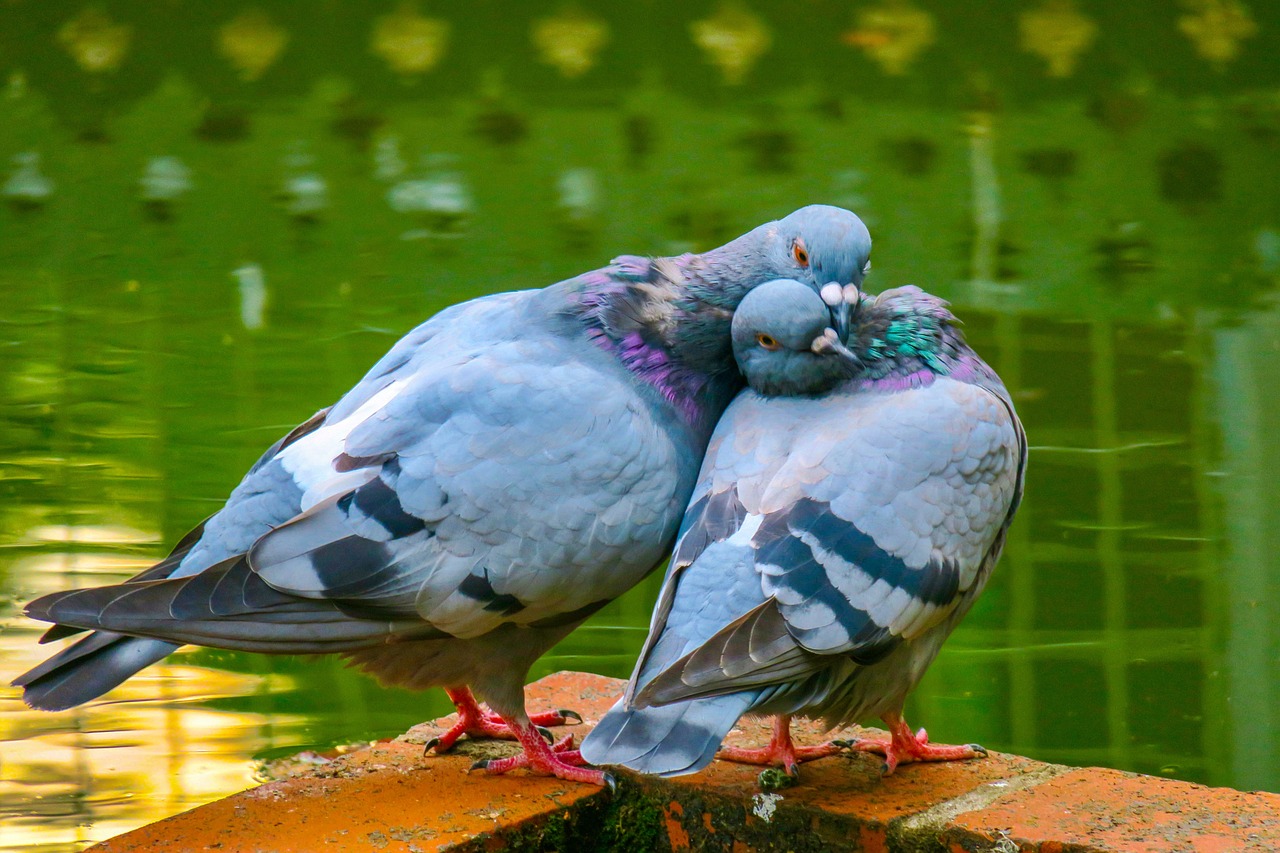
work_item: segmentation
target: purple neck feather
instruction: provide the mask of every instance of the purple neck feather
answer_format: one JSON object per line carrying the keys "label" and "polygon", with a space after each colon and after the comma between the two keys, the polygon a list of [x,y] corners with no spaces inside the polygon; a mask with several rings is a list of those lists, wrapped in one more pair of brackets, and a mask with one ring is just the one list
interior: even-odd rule
{"label": "purple neck feather", "polygon": [[[614,356],[632,373],[653,387],[692,424],[702,422],[710,412],[702,394],[712,376],[683,361],[663,333],[662,326],[686,310],[679,285],[668,276],[655,275],[654,260],[635,256],[621,256],[608,267],[581,275],[578,299],[589,339]],[[689,267],[690,254],[668,260],[681,277],[695,275]],[[723,336],[728,341],[727,325]]]}
{"label": "purple neck feather", "polygon": [[928,367],[907,367],[873,378],[863,378],[855,381],[855,386],[858,390],[899,391],[915,388],[929,387],[939,376],[944,375],[962,382],[971,383],[996,376],[975,354],[970,353],[955,359],[946,359],[946,368],[941,371]]}

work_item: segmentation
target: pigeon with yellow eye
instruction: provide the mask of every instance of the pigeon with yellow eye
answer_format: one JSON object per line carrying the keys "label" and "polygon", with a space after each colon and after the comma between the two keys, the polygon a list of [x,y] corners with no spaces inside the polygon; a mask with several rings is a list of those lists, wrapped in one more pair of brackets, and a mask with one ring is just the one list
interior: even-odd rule
{"label": "pigeon with yellow eye", "polygon": [[[782,767],[793,778],[798,762],[852,749],[881,753],[888,774],[901,762],[960,759],[984,754],[980,747],[931,745],[923,730],[913,734],[902,718],[903,702],[982,589],[1001,552],[1023,489],[1026,438],[1003,383],[963,339],[945,302],[909,286],[863,300],[855,288],[829,284],[818,293],[795,282],[778,281],[759,286],[742,301],[732,326],[735,357],[750,386],[727,408],[712,437],[652,620],[650,633],[625,694],[581,745],[587,760],[668,776],[695,772],[716,757]],[[887,721],[891,738],[796,746],[789,735],[792,715],[823,719],[832,728],[877,715]],[[722,740],[743,714],[775,715],[774,737],[763,749],[720,749]],[[850,325],[847,348],[828,324]]]}

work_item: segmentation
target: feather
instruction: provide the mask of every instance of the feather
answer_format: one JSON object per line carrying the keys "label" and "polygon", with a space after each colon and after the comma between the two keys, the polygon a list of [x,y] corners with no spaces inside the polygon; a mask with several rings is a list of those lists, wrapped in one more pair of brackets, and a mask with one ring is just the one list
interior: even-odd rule
{"label": "feather", "polygon": [[[734,346],[749,384],[724,414],[711,439],[639,663],[623,697],[581,745],[588,759],[667,774],[692,772],[706,763],[737,716],[750,712],[781,715],[806,714],[838,726],[874,714],[896,714],[951,629],[972,603],[997,560],[1023,488],[1026,438],[1002,384],[954,332],[945,304],[914,287],[887,293],[858,310],[856,338],[842,355],[825,330],[826,304],[789,281],[760,286],[745,299],[734,321]],[[813,360],[827,352],[852,359],[860,372],[845,375]]]}

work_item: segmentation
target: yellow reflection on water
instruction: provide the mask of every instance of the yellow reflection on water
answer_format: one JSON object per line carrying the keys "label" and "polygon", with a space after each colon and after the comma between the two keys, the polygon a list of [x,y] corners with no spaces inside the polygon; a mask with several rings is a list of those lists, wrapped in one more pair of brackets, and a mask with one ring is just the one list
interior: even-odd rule
{"label": "yellow reflection on water", "polygon": [[[182,652],[146,670],[93,703],[61,713],[33,711],[21,702],[21,690],[0,686],[0,851],[71,851],[253,785],[254,764],[244,758],[264,748],[266,728],[297,723],[298,717],[213,710],[201,706],[213,697],[250,695],[267,687],[262,677],[186,665]],[[110,552],[45,552],[13,562],[11,569],[36,594],[88,583],[109,583],[144,569],[151,561]],[[4,620],[0,641],[5,681],[42,661],[58,648],[55,644],[41,646],[36,642],[44,627],[15,613]],[[149,540],[146,534],[126,528],[45,526],[28,531],[24,543],[59,542],[110,546]]]}

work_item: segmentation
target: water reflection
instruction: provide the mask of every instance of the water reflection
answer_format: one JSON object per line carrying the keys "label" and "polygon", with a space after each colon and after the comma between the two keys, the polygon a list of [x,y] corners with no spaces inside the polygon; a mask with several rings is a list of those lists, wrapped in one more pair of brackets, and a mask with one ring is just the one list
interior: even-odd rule
{"label": "water reflection", "polygon": [[[404,330],[446,305],[478,294],[553,282],[623,252],[701,250],[807,201],[826,200],[863,213],[876,238],[874,288],[913,282],[953,299],[974,343],[1010,382],[1034,446],[1026,504],[992,585],[936,664],[908,710],[939,740],[970,741],[1068,763],[1098,763],[1218,784],[1280,790],[1280,571],[1276,490],[1278,317],[1280,81],[1262,37],[1280,28],[1280,7],[1223,0],[1140,6],[1046,0],[1013,11],[928,0],[807,4],[800,18],[761,3],[615,4],[485,17],[448,4],[334,7],[335,27],[281,3],[247,11],[121,1],[104,6],[16,5],[0,11],[0,294],[0,645],[4,680],[45,657],[17,606],[39,593],[108,580],[139,569],[213,509],[264,446],[347,388]],[[86,708],[53,716],[26,711],[14,690],[0,689],[0,850],[67,850],[250,784],[256,759],[395,733],[449,709],[442,695],[385,691],[334,662],[188,650]],[[652,577],[540,660],[534,675],[569,667],[625,676],[642,639],[658,580]]]}

